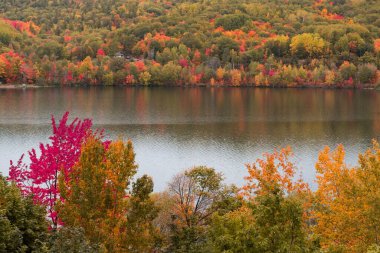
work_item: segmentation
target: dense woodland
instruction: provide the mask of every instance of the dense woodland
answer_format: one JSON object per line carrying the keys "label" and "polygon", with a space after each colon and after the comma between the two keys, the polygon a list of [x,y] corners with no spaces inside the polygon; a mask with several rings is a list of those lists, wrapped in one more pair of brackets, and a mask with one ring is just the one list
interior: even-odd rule
{"label": "dense woodland", "polygon": [[0,83],[21,83],[45,85],[213,85],[291,87],[307,86],[340,87],[375,87],[379,84],[380,50],[380,0],[172,0],[1,0],[0,5]]}
{"label": "dense woodland", "polygon": [[311,252],[320,253],[380,253],[380,247],[380,145],[374,140],[372,148],[359,156],[358,165],[352,168],[344,163],[345,155],[344,147],[340,145],[335,150],[325,147],[320,153],[316,166],[316,188],[313,192],[301,177],[302,172],[293,161],[292,151],[290,147],[267,154],[251,164],[245,165],[248,173],[242,188],[225,184],[223,175],[212,168],[201,166],[190,168],[174,176],[164,192],[153,192],[153,179],[147,175],[135,178],[138,168],[132,142],[120,140],[110,141],[104,138],[104,132],[92,129],[92,121],[88,119],[69,121],[67,112],[59,122],[52,118],[52,134],[48,143],[40,145],[37,151],[33,149],[11,164],[7,178],[0,175],[0,252],[74,252],[203,253],[260,253],[264,252],[303,253]]}

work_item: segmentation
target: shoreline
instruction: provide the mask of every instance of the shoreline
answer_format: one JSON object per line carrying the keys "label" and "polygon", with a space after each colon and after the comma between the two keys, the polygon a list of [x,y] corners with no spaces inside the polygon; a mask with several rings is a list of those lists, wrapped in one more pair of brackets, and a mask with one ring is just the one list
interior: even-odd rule
{"label": "shoreline", "polygon": [[349,86],[345,87],[338,85],[329,86],[317,85],[306,85],[308,84],[297,86],[287,86],[277,85],[279,86],[271,85],[242,85],[238,86],[230,85],[212,85],[208,84],[190,85],[169,85],[171,84],[163,85],[147,85],[137,84],[127,85],[123,84],[117,85],[58,85],[48,85],[26,84],[0,84],[0,90],[23,89],[28,89],[51,88],[66,88],[64,87],[73,88],[106,87],[125,87],[146,88],[151,87],[180,88],[249,88],[272,89],[318,89],[353,90],[380,90],[380,87],[366,85],[356,86]]}

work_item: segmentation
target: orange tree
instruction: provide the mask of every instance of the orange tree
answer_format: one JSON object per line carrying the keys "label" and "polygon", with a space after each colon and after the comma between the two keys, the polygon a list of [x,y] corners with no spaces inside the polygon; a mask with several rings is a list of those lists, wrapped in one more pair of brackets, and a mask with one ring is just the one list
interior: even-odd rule
{"label": "orange tree", "polygon": [[297,177],[299,173],[291,158],[293,153],[289,147],[270,154],[266,154],[263,159],[258,159],[255,163],[246,166],[249,174],[246,178],[247,182],[242,191],[244,198],[243,206],[239,208],[222,215],[218,214],[214,214],[208,231],[208,243],[207,245],[209,252],[248,252],[252,253],[267,252],[311,252],[314,248],[309,239],[306,223],[308,216],[310,191],[307,184]]}
{"label": "orange tree", "polygon": [[126,225],[127,221],[126,214],[126,209],[128,196],[126,191],[129,187],[132,177],[137,173],[137,167],[135,163],[135,155],[131,141],[125,143],[120,140],[105,144],[94,138],[90,138],[84,145],[78,163],[73,167],[68,179],[64,179],[65,175],[61,173],[59,184],[62,200],[58,206],[58,211],[65,226],[80,227],[84,228],[86,237],[93,243],[103,244],[109,252],[125,252]]}
{"label": "orange tree", "polygon": [[292,149],[288,147],[270,154],[266,154],[264,159],[258,159],[253,165],[247,165],[249,175],[246,177],[247,183],[243,188],[243,192],[248,200],[248,205],[251,210],[253,218],[253,237],[255,237],[254,244],[258,252],[279,252],[285,250],[285,252],[303,252],[311,246],[308,243],[306,222],[308,217],[308,212],[310,208],[309,199],[310,193],[308,185],[304,182],[301,177],[297,178],[299,174],[295,165],[292,161]]}
{"label": "orange tree", "polygon": [[342,145],[338,146],[336,150],[332,151],[327,147],[320,153],[318,161],[316,165],[318,189],[315,194],[316,196],[316,206],[315,217],[317,222],[315,228],[315,232],[320,238],[322,247],[327,250],[340,250],[343,252],[364,252],[374,245],[379,244],[380,212],[380,191],[378,186],[380,185],[380,150],[378,142],[374,142],[373,147],[363,154],[359,156],[359,166],[355,168],[349,168],[344,162],[345,153]]}

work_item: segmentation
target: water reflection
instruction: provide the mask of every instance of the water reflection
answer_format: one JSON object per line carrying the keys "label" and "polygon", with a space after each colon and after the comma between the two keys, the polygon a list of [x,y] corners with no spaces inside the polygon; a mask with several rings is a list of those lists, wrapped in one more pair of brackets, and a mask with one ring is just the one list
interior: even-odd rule
{"label": "water reflection", "polygon": [[325,145],[335,146],[342,142],[347,148],[347,161],[354,165],[358,152],[364,151],[370,144],[370,140],[376,136],[380,129],[380,95],[374,91],[336,90],[259,89],[229,88],[98,88],[54,88],[31,90],[0,90],[0,159],[1,171],[6,173],[10,159],[16,159],[21,153],[42,141],[46,141],[49,131],[50,114],[61,115],[66,111],[70,111],[72,116],[93,118],[98,127],[105,128],[110,138],[124,137],[131,138],[134,142],[141,173],[148,173],[154,177],[157,191],[163,189],[166,183],[177,171],[195,165],[205,165],[212,166],[224,173],[228,181],[241,184],[245,173],[244,163],[253,161],[263,153],[280,146],[290,145],[294,148],[299,166],[303,168],[305,177],[312,183],[314,176],[314,166],[318,152]]}

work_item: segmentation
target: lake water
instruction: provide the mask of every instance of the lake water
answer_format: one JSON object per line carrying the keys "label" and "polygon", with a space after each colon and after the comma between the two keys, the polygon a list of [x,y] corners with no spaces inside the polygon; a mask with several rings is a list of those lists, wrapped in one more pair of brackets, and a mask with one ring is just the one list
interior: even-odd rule
{"label": "lake water", "polygon": [[96,127],[105,129],[108,138],[130,138],[134,143],[140,175],[146,173],[154,177],[156,191],[163,190],[172,176],[185,169],[197,165],[205,165],[210,166],[224,173],[227,182],[242,185],[246,173],[245,164],[253,162],[263,154],[276,148],[291,145],[295,153],[295,158],[307,181],[312,184],[315,177],[314,167],[319,151],[326,145],[333,147],[340,143],[345,145],[348,164],[356,164],[358,153],[362,152],[370,146],[372,138],[377,138],[380,133],[380,92],[364,90],[281,89],[229,88],[167,88],[93,87],[91,88],[57,88],[0,90],[0,171],[7,176],[10,159],[18,159],[21,154],[41,142],[46,142],[51,131],[50,124],[50,114],[60,118],[65,111],[70,111],[72,117],[92,118]]}

